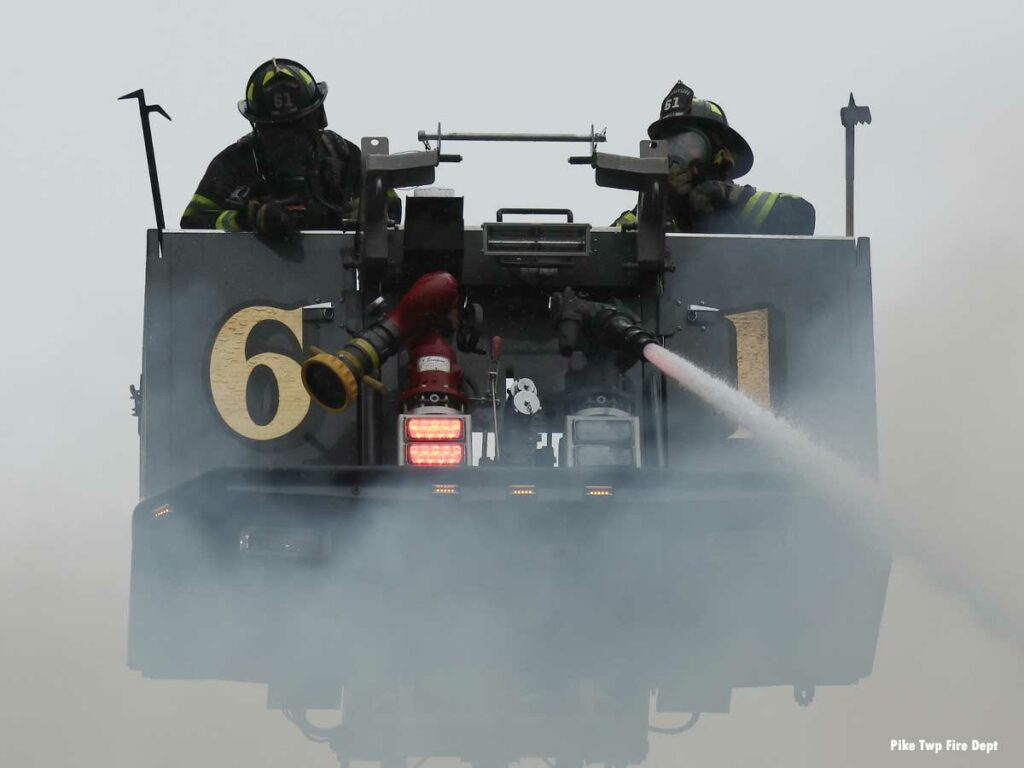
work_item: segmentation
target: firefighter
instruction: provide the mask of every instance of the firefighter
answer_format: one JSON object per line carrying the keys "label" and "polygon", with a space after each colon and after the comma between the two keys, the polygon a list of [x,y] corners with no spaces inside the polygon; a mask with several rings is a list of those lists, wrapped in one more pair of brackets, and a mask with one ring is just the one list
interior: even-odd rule
{"label": "firefighter", "polygon": [[[326,82],[318,82],[304,66],[290,59],[276,58],[259,65],[249,78],[243,100],[238,103],[238,109],[252,126],[252,131],[214,157],[181,219],[181,228],[219,229],[227,232],[252,231],[269,240],[283,240],[299,229],[340,229],[344,220],[358,219],[361,167],[361,152],[356,145],[326,128],[327,121],[323,105],[328,91]],[[401,200],[391,189],[388,193],[388,215],[395,223],[401,219]]]}
{"label": "firefighter", "polygon": [[[756,190],[753,186],[737,184],[735,180],[748,172],[753,164],[753,152],[740,134],[730,127],[724,112],[718,104],[708,100],[694,99],[694,92],[678,80],[662,103],[660,117],[647,129],[651,140],[667,143],[669,166],[667,204],[667,226],[670,231],[728,234],[812,235],[814,230],[815,212],[811,204],[798,196]],[[614,224],[627,228],[636,226],[637,217],[635,208],[622,214]]]}

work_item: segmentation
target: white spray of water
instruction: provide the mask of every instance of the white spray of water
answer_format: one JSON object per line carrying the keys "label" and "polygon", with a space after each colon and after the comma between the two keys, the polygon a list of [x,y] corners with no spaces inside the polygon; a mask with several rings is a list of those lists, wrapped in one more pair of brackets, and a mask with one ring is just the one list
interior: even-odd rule
{"label": "white spray of water", "polygon": [[886,543],[917,560],[937,585],[965,600],[981,623],[1024,647],[1024,620],[1009,610],[979,582],[952,565],[939,546],[927,541],[927,531],[912,531],[904,516],[899,515],[897,505],[887,498],[878,484],[832,452],[817,444],[801,431],[756,403],[728,384],[681,357],[656,344],[649,344],[644,349],[644,357],[652,364],[722,414],[744,427],[778,452],[777,458],[794,469],[811,485],[838,504],[841,511],[868,536]]}

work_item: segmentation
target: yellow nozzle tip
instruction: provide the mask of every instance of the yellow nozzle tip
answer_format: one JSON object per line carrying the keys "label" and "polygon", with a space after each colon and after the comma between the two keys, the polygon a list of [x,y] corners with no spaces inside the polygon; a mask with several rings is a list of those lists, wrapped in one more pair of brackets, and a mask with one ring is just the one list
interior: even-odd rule
{"label": "yellow nozzle tip", "polygon": [[314,401],[327,410],[338,412],[343,411],[358,397],[359,388],[355,375],[338,357],[319,351],[302,364],[301,377],[304,388]]}

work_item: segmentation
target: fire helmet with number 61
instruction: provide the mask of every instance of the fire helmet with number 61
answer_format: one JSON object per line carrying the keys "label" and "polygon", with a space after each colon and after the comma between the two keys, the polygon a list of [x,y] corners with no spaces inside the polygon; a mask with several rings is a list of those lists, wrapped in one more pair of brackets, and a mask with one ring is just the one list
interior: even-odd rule
{"label": "fire helmet with number 61", "polygon": [[[282,58],[275,58],[265,62],[255,69],[247,83],[244,100],[238,102],[238,110],[251,124],[258,125],[291,123],[318,112],[323,115],[322,107],[328,91],[327,82],[317,82],[308,69],[296,61]],[[326,118],[321,121],[326,126]]]}
{"label": "fire helmet with number 61", "polygon": [[734,164],[729,175],[733,179],[740,177],[749,171],[753,163],[753,152],[744,138],[729,125],[723,109],[715,102],[694,98],[694,92],[681,81],[677,81],[662,102],[659,119],[649,126],[648,135],[653,140],[670,140],[689,131],[704,133],[714,137],[720,145],[731,154]]}

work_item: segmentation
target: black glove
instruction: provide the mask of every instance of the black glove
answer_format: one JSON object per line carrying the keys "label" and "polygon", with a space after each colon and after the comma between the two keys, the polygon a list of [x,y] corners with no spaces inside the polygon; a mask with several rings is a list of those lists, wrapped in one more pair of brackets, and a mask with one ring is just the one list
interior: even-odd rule
{"label": "black glove", "polygon": [[274,241],[285,240],[295,232],[297,225],[295,219],[281,203],[274,201],[249,200],[246,206],[245,215],[247,227],[266,239]]}

